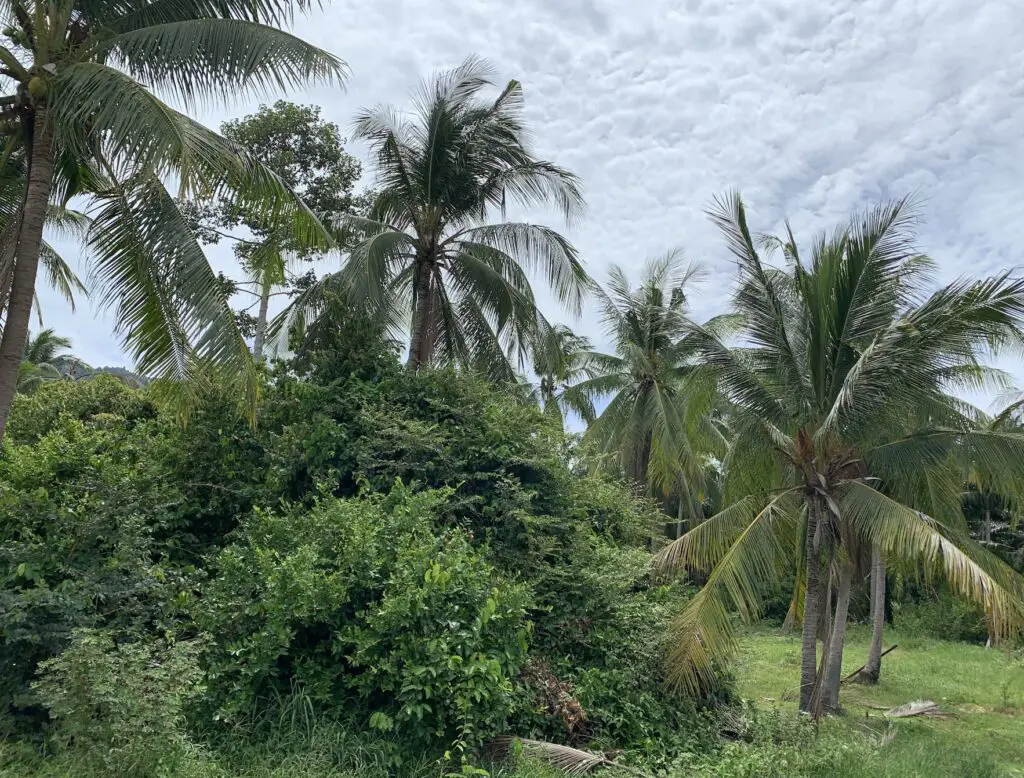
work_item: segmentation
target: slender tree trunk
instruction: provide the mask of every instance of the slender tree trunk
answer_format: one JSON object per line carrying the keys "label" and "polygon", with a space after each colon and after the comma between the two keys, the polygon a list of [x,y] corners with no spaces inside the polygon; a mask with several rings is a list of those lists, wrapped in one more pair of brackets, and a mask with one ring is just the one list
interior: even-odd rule
{"label": "slender tree trunk", "polygon": [[833,625],[825,674],[821,713],[830,713],[839,709],[839,697],[842,674],[842,664],[846,627],[854,570],[852,561],[846,561],[841,567]]}
{"label": "slender tree trunk", "polygon": [[865,667],[858,675],[858,682],[874,685],[878,682],[880,675],[884,625],[885,620],[886,570],[885,558],[879,546],[875,545],[872,550],[871,575],[871,607],[870,614],[872,625],[872,635],[868,658]]}
{"label": "slender tree trunk", "polygon": [[261,283],[261,294],[253,347],[253,354],[257,361],[262,361],[268,321],[268,313],[271,290],[270,284],[265,283]]}
{"label": "slender tree trunk", "polygon": [[825,589],[819,555],[813,546],[819,520],[819,501],[813,497],[808,503],[808,517],[805,541],[806,551],[806,584],[802,625],[800,695],[799,709],[803,712],[811,712],[811,705],[817,674],[817,640]]}
{"label": "slender tree trunk", "polygon": [[833,584],[830,574],[823,565],[824,592],[818,627],[818,636],[822,643],[820,660],[817,665],[815,679],[812,687],[810,707],[809,711],[816,718],[820,717],[823,706],[824,680],[827,663],[830,651],[832,631]]}
{"label": "slender tree trunk", "polygon": [[410,347],[407,367],[412,370],[417,370],[421,367],[429,364],[433,333],[431,332],[432,310],[431,273],[429,263],[421,262],[414,292],[415,298]]}
{"label": "slender tree trunk", "polygon": [[648,483],[648,472],[652,447],[652,436],[649,431],[644,438],[634,460],[632,477],[634,481],[638,486],[640,492],[646,495]]}
{"label": "slender tree trunk", "polygon": [[0,346],[0,440],[2,440],[15,393],[22,354],[27,337],[34,296],[42,236],[52,184],[54,161],[52,146],[52,132],[47,122],[45,109],[40,107],[35,113],[26,192],[6,319]]}
{"label": "slender tree trunk", "polygon": [[991,513],[987,496],[985,496],[985,507],[983,515],[982,532],[982,541],[987,544],[991,542]]}

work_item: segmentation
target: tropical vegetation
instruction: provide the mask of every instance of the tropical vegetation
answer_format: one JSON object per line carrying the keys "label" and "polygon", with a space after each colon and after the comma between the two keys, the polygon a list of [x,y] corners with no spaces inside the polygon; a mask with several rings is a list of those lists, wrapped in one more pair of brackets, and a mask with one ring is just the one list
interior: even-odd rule
{"label": "tropical vegetation", "polygon": [[[346,78],[343,62],[285,32],[294,8],[281,2],[7,2],[0,59],[4,144],[0,165],[0,716],[0,776],[546,776],[605,770],[647,775],[913,775],[915,755],[892,740],[921,743],[920,769],[997,775],[1017,759],[994,712],[1019,725],[1024,706],[1016,690],[1024,625],[1024,533],[1018,523],[1024,449],[1020,394],[991,358],[1018,353],[1024,337],[1024,280],[1014,272],[941,284],[916,241],[917,206],[905,198],[869,206],[808,242],[754,232],[738,192],[717,197],[707,211],[738,274],[728,311],[699,321],[691,304],[710,257],[689,263],[680,250],[591,270],[560,228],[509,218],[509,209],[552,209],[567,228],[584,214],[583,183],[532,146],[521,85],[476,56],[425,80],[407,107],[379,106],[356,115],[352,139],[369,149],[369,186],[357,195],[362,167],[318,108],[280,101],[211,132],[187,115],[198,100]],[[41,266],[58,293],[108,306],[133,368],[89,368],[54,329],[28,332]],[[875,704],[908,702],[910,678],[941,700],[921,710],[968,715],[994,737],[991,754],[943,729],[949,759],[935,759],[936,742]],[[974,698],[925,674],[925,648],[951,665],[944,674],[986,673]],[[604,328],[601,336],[539,310],[541,285],[571,317],[593,304]],[[215,274],[202,246],[230,240],[240,273]],[[43,233],[87,248],[83,283]],[[988,415],[962,398],[980,390],[1001,396],[1005,410]],[[862,732],[833,715],[863,707],[869,715]]]}

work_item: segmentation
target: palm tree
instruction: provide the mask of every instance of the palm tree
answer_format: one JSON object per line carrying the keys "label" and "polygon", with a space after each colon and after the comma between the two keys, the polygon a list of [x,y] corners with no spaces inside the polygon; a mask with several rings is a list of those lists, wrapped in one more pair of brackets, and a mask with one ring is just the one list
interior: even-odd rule
{"label": "palm tree", "polygon": [[71,347],[71,339],[57,335],[53,329],[43,329],[34,338],[30,336],[26,343],[19,372],[18,393],[28,393],[35,390],[45,380],[59,379],[64,375],[80,368],[88,371],[88,366],[72,354],[66,353]]}
{"label": "palm tree", "polygon": [[591,423],[596,415],[591,400],[578,392],[572,391],[570,387],[586,377],[586,359],[593,346],[587,337],[575,334],[568,326],[557,324],[539,332],[533,348],[534,372],[538,379],[536,395],[546,414],[556,419],[560,425],[564,424],[564,417],[569,412],[574,412],[586,423]]}
{"label": "palm tree", "polygon": [[[24,149],[9,140],[8,146],[0,160],[0,247],[0,316],[4,316],[14,274],[14,263],[19,221],[21,197],[26,175]],[[87,295],[87,289],[66,261],[46,239],[41,241],[39,262],[50,286],[62,296],[74,311],[76,294]],[[67,207],[51,205],[46,216],[46,226],[49,232],[60,238],[74,242],[84,241],[90,221],[85,214]]]}
{"label": "palm tree", "polygon": [[563,395],[574,404],[612,396],[602,413],[589,426],[584,439],[593,442],[599,454],[611,457],[626,475],[644,490],[653,484],[670,492],[680,487],[696,486],[703,480],[707,454],[724,448],[724,439],[710,416],[715,396],[714,389],[696,368],[694,345],[687,335],[693,325],[688,316],[687,285],[699,275],[697,268],[687,265],[679,252],[671,252],[644,265],[639,286],[635,290],[621,267],[612,265],[606,290],[595,290],[607,333],[614,344],[615,355],[592,353],[584,358],[590,378],[575,385]]}
{"label": "palm tree", "polygon": [[509,202],[529,207],[554,203],[568,220],[583,206],[577,178],[560,167],[534,157],[522,117],[523,97],[520,83],[510,80],[494,99],[483,99],[482,92],[492,85],[492,69],[481,59],[469,58],[463,64],[424,83],[415,99],[411,119],[388,105],[362,113],[355,122],[355,137],[369,142],[376,168],[376,193],[368,218],[342,216],[342,226],[362,235],[339,274],[325,277],[296,301],[290,320],[299,323],[315,315],[325,291],[337,286],[348,291],[353,300],[378,312],[393,331],[410,326],[408,365],[413,369],[436,363],[453,363],[482,370],[494,377],[515,380],[516,370],[505,352],[524,354],[538,326],[538,315],[528,272],[541,271],[559,299],[576,313],[581,306],[589,280],[571,244],[551,228],[529,223],[491,221],[494,216],[504,217]]}
{"label": "palm tree", "polygon": [[[728,661],[736,646],[730,606],[749,619],[757,616],[761,593],[801,559],[804,571],[800,707],[817,715],[836,705],[849,592],[865,549],[878,546],[882,553],[944,573],[955,591],[984,605],[997,633],[1005,635],[1024,621],[1019,579],[969,541],[960,509],[961,476],[968,461],[982,464],[991,482],[1013,492],[1018,487],[1024,435],[976,430],[966,406],[945,392],[979,380],[978,353],[1019,339],[1024,305],[1024,282],[1005,276],[978,281],[958,281],[926,297],[920,292],[931,266],[912,246],[914,215],[906,200],[878,206],[816,241],[806,263],[788,227],[785,239],[753,237],[741,199],[736,194],[716,201],[710,213],[737,260],[741,279],[733,303],[742,320],[741,346],[731,347],[714,333],[696,326],[689,337],[730,401],[733,442],[726,463],[726,508],[661,551],[657,560],[662,568],[695,567],[710,571],[706,584],[675,622],[669,661],[672,680],[693,690],[714,683],[715,668]],[[781,247],[790,269],[769,266],[758,246],[767,251]],[[817,635],[825,636],[822,665],[817,663]]]}
{"label": "palm tree", "polygon": [[0,352],[0,437],[10,408],[27,333],[46,216],[52,202],[63,206],[74,193],[90,194],[95,205],[90,241],[103,302],[116,307],[119,328],[141,369],[185,381],[197,374],[197,364],[227,364],[240,370],[251,365],[248,351],[208,264],[162,181],[173,176],[182,193],[234,192],[239,201],[263,204],[268,218],[298,212],[297,230],[316,231],[316,220],[296,204],[280,181],[242,150],[160,101],[152,90],[162,90],[188,104],[250,88],[287,87],[343,75],[342,62],[276,27],[291,18],[292,6],[283,0],[227,0],[223,2],[130,0],[117,4],[78,0],[2,0],[7,45],[0,46],[1,71],[8,94],[0,98],[7,145],[24,149],[26,173],[15,207],[5,207],[18,223],[13,273]]}

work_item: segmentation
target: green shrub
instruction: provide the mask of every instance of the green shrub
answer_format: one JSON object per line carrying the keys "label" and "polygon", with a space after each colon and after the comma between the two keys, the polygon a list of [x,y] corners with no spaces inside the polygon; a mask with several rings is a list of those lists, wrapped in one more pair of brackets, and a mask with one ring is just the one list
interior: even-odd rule
{"label": "green shrub", "polygon": [[165,563],[153,536],[171,518],[181,494],[166,482],[159,463],[145,461],[149,444],[146,430],[82,421],[62,415],[34,445],[6,446],[0,461],[0,639],[0,733],[20,732],[41,720],[29,684],[38,663],[63,651],[74,628],[100,627],[118,631],[148,629],[161,622],[169,606],[188,585],[189,572]]}
{"label": "green shrub", "polygon": [[423,746],[465,739],[474,742],[500,730],[510,710],[513,679],[525,654],[527,593],[523,587],[504,582],[458,528],[436,529],[435,522],[451,492],[443,491],[412,493],[397,486],[389,496],[345,499],[324,498],[309,511],[259,512],[240,527],[237,539],[215,561],[220,573],[196,603],[195,616],[201,628],[217,636],[208,674],[219,717],[235,721],[296,687],[319,707],[355,706],[365,712],[367,725],[382,731],[393,731]]}
{"label": "green shrub", "polygon": [[866,760],[872,755],[866,744],[851,743],[850,739],[822,731],[806,718],[777,710],[761,711],[751,705],[732,712],[725,724],[724,734],[727,738],[718,749],[704,753],[688,753],[678,757],[669,773],[700,778],[717,778],[724,775],[733,778],[790,778],[794,776],[831,776],[848,774],[851,763]]}
{"label": "green shrub", "polygon": [[32,686],[56,723],[55,738],[63,748],[73,746],[78,755],[101,762],[112,774],[123,776],[173,775],[189,744],[184,729],[184,705],[202,690],[198,657],[201,647],[199,642],[166,643],[162,641],[117,643],[108,632],[79,629],[65,652],[40,664],[40,678]]}
{"label": "green shrub", "polygon": [[907,634],[944,640],[977,643],[985,643],[989,635],[982,609],[975,604],[954,596],[943,586],[936,590],[899,604],[895,619],[900,631]]}
{"label": "green shrub", "polygon": [[157,416],[157,410],[144,393],[135,390],[111,375],[101,375],[86,381],[47,381],[33,394],[16,396],[5,436],[5,443],[16,444],[31,443],[48,434],[62,418],[128,428]]}

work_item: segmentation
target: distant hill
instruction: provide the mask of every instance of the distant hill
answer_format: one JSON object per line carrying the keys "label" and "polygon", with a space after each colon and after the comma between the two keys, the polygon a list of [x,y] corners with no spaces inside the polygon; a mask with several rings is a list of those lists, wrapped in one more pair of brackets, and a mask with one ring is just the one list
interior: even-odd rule
{"label": "distant hill", "polygon": [[86,380],[101,374],[107,374],[112,375],[122,380],[131,385],[140,387],[148,384],[150,379],[146,377],[133,372],[122,366],[105,366],[101,367],[95,367],[74,376],[76,380]]}

